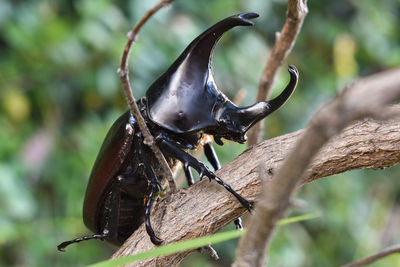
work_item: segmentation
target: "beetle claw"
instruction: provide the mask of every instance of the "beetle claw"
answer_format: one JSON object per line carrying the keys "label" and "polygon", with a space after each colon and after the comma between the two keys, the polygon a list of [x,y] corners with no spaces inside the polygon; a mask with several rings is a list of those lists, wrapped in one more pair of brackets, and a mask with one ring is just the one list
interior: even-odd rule
{"label": "beetle claw", "polygon": [[58,251],[65,252],[66,251],[65,249],[66,245],[64,244],[68,242],[65,242],[61,243],[61,244],[57,246]]}
{"label": "beetle claw", "polygon": [[155,236],[150,236],[150,239],[153,244],[158,246],[162,244],[163,240],[159,239],[158,237],[154,235]]}
{"label": "beetle claw", "polygon": [[236,230],[242,231],[243,229],[242,221],[240,217],[238,217],[234,222]]}
{"label": "beetle claw", "polygon": [[200,174],[199,172],[200,181],[203,179],[204,175],[204,170],[201,170]]}

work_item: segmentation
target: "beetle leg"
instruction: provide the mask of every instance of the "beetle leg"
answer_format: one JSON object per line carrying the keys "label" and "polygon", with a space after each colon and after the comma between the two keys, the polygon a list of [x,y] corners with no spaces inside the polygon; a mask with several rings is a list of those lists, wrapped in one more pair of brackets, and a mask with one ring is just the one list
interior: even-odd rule
{"label": "beetle leg", "polygon": [[108,237],[109,236],[109,232],[106,230],[101,234],[96,234],[82,237],[78,238],[68,241],[63,242],[57,246],[57,249],[64,252],[66,247],[74,243],[80,243],[78,242],[94,239],[99,239],[103,240],[103,239]]}
{"label": "beetle leg", "polygon": [[192,156],[181,149],[171,142],[163,138],[158,138],[156,141],[162,151],[166,154],[179,160],[185,165],[192,167],[200,174],[200,177],[205,176],[211,180],[213,179],[221,185],[233,195],[237,198],[240,203],[248,210],[251,211],[252,205],[245,199],[241,196],[220,178],[212,172],[202,163]]}
{"label": "beetle leg", "polygon": [[203,147],[205,155],[207,159],[211,164],[213,167],[215,171],[221,168],[221,166],[217,155],[213,147],[211,142],[206,142]]}
{"label": "beetle leg", "polygon": [[243,230],[243,228],[242,221],[240,217],[239,217],[235,220],[234,221],[234,225],[235,223],[236,230]]}
{"label": "beetle leg", "polygon": [[226,189],[237,198],[240,203],[250,212],[251,212],[253,208],[251,203],[249,202],[241,196],[235,191],[219,177],[212,173],[210,174],[212,174],[209,178],[209,179],[213,179],[219,183],[221,185],[225,187],[225,189]]}
{"label": "beetle leg", "polygon": [[[119,210],[116,208],[109,208],[109,213],[107,217],[106,225],[104,227],[102,234],[95,234],[78,238],[68,241],[66,241],[58,245],[57,248],[60,251],[65,251],[65,248],[71,244],[89,240],[94,239],[114,238],[117,234],[117,228],[110,228],[110,226],[116,226],[119,218]],[[120,192],[120,185],[118,182],[113,184],[113,187],[109,194],[111,194],[111,199],[110,203],[113,205],[119,206]]]}
{"label": "beetle leg", "polygon": [[184,165],[183,170],[184,168],[185,175],[189,186],[193,185],[194,183],[193,175],[192,174],[189,166],[188,165]]}
{"label": "beetle leg", "polygon": [[[151,187],[150,191],[144,198],[145,202],[144,207],[145,205],[145,222],[146,230],[153,244],[160,245],[162,241],[155,234],[150,221],[150,215],[152,207],[156,198],[154,194],[161,190],[161,187],[151,167],[145,167],[146,173],[151,176],[150,187]],[[135,180],[120,176],[118,178],[118,182],[124,185],[125,190],[127,190],[127,193],[133,197],[138,197],[139,191],[138,193],[138,189],[142,188],[143,184],[142,184]],[[143,178],[139,181],[145,181]],[[116,210],[118,209],[113,209]]]}
{"label": "beetle leg", "polygon": [[148,195],[146,196],[145,207],[145,221],[146,231],[150,237],[151,242],[156,245],[160,245],[162,242],[162,240],[158,238],[155,234],[153,229],[151,225],[150,216],[151,210],[153,205],[156,198],[155,193],[156,193],[162,189],[161,185],[153,169],[149,160],[149,152],[145,149],[143,149],[144,154],[142,156],[142,161],[143,159],[146,174],[150,181],[150,191]]}
{"label": "beetle leg", "polygon": [[157,187],[158,189],[157,185],[149,194],[146,199],[145,210],[145,221],[146,231],[150,237],[151,242],[156,245],[160,245],[162,242],[162,240],[158,238],[155,234],[150,221],[150,216],[151,210],[155,200],[154,193],[157,192]]}
{"label": "beetle leg", "polygon": [[[208,161],[209,161],[214,168],[215,171],[221,168],[221,166],[217,155],[214,148],[213,147],[212,142],[206,142],[203,147],[204,148],[204,152]],[[240,217],[233,221],[237,230],[242,230],[243,228],[241,219]]]}

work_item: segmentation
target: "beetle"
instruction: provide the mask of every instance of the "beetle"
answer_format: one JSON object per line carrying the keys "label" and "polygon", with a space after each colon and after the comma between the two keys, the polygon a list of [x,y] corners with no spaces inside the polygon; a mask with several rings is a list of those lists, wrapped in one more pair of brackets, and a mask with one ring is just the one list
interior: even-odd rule
{"label": "beetle", "polygon": [[[246,133],[254,124],[282,106],[291,95],[296,87],[299,73],[295,67],[289,66],[290,81],[280,95],[271,100],[244,107],[240,107],[231,102],[216,86],[211,65],[214,47],[224,32],[236,26],[250,26],[254,24],[251,20],[259,16],[255,13],[242,13],[221,20],[194,39],[169,68],[148,89],[145,96],[136,102],[156,143],[172,167],[177,161],[181,161],[189,186],[194,183],[190,168],[194,169],[200,174],[200,178],[206,177],[217,182],[232,194],[247,210],[251,211],[251,204],[211,171],[201,162],[192,156],[187,151],[203,146],[206,157],[216,171],[221,167],[211,141],[202,142],[205,135],[212,135],[218,145],[223,145],[222,138],[240,143],[246,142]],[[105,138],[91,173],[86,192],[83,209],[84,224],[95,234],[67,241],[57,246],[62,251],[70,244],[92,239],[103,239],[120,246],[144,221],[150,240],[158,246],[162,241],[155,234],[150,222],[151,209],[159,192],[163,190],[160,181],[166,177],[157,177],[159,165],[151,150],[143,142],[143,136],[134,117],[127,111],[115,121]],[[236,220],[236,225],[240,228],[240,221]]]}

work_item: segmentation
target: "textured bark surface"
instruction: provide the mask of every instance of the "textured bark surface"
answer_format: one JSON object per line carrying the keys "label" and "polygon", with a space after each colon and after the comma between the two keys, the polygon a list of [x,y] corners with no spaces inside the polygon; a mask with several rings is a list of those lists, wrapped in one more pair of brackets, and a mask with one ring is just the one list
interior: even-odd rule
{"label": "textured bark surface", "polygon": [[[233,196],[216,183],[203,180],[188,188],[182,189],[177,192],[162,199],[156,206],[152,214],[152,223],[159,237],[169,243],[177,241],[215,233],[239,216],[241,216],[245,211]],[[349,170],[362,168],[369,169],[379,169],[395,165],[400,162],[400,125],[398,120],[385,122],[369,120],[365,120],[354,124],[348,127],[338,136],[332,139],[317,155],[308,171],[304,183]],[[260,181],[258,175],[259,164],[263,163],[267,165],[268,172],[266,174],[267,179],[271,177],[274,172],[278,168],[303,132],[302,130],[265,141],[250,148],[217,172],[217,175],[227,182],[238,192],[250,201],[254,201],[260,192]],[[112,257],[119,257],[134,254],[154,248],[148,237],[143,224]],[[175,266],[190,252],[184,252],[168,256],[132,264],[132,266]]]}
{"label": "textured bark surface", "polygon": [[399,137],[400,125],[394,121],[388,122],[378,122],[369,120],[362,123],[358,123],[350,127],[343,133],[328,144],[317,156],[313,162],[311,170],[308,175],[307,182],[323,177],[332,175],[355,169],[380,169],[394,165],[398,163],[400,159],[400,148]]}

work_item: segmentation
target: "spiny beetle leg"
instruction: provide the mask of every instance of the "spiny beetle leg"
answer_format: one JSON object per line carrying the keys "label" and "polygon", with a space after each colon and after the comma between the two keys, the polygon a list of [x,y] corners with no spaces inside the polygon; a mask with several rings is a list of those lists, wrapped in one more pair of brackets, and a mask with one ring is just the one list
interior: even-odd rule
{"label": "spiny beetle leg", "polygon": [[214,177],[208,178],[213,179],[223,186],[232,194],[235,196],[242,205],[243,206],[250,212],[251,212],[253,208],[250,202],[249,202],[241,196],[227,184],[221,179],[213,174],[213,176]]}
{"label": "spiny beetle leg", "polygon": [[216,176],[213,172],[209,171],[207,167],[202,163],[195,158],[178,147],[173,143],[161,137],[157,138],[156,137],[156,141],[162,151],[166,154],[181,161],[185,166],[189,166],[193,168],[200,174],[201,179],[203,175],[207,177],[211,180],[213,179],[221,185],[233,195],[237,198],[240,203],[248,210],[251,211],[252,205],[245,199],[241,196],[220,178]]}
{"label": "spiny beetle leg", "polygon": [[145,221],[146,231],[150,237],[151,242],[156,245],[160,245],[162,242],[162,240],[158,238],[155,234],[153,229],[151,225],[150,216],[152,207],[154,203],[156,197],[156,193],[162,190],[161,184],[160,183],[149,161],[149,151],[143,149],[144,153],[142,156],[142,159],[145,164],[145,171],[147,176],[151,179],[150,182],[150,191],[146,198],[145,209]]}
{"label": "spiny beetle leg", "polygon": [[113,183],[112,188],[109,193],[111,196],[111,200],[108,209],[109,214],[108,214],[105,227],[102,231],[102,234],[96,234],[82,237],[71,240],[70,241],[66,241],[57,246],[58,251],[65,251],[65,248],[71,244],[89,240],[94,239],[99,239],[103,240],[106,238],[112,238],[116,236],[118,227],[119,213],[118,209],[120,201],[120,195],[121,181],[126,181],[119,176],[117,182]]}
{"label": "spiny beetle leg", "polygon": [[162,240],[158,238],[155,234],[153,229],[151,225],[150,218],[151,209],[155,199],[154,198],[154,191],[151,191],[147,197],[146,203],[145,206],[146,207],[145,212],[145,221],[146,231],[150,237],[151,242],[156,245],[160,245],[162,242]]}
{"label": "spiny beetle leg", "polygon": [[238,230],[243,230],[242,221],[240,217],[238,218],[234,221],[234,223],[237,231]]}
{"label": "spiny beetle leg", "polygon": [[65,248],[71,244],[93,239],[99,239],[103,240],[109,236],[109,233],[105,231],[103,234],[96,234],[82,237],[78,238],[68,241],[66,241],[58,245],[57,248],[60,251],[65,252]]}
{"label": "spiny beetle leg", "polygon": [[194,182],[193,176],[190,169],[188,165],[186,165],[183,167],[185,174],[189,187],[190,186],[194,184]]}
{"label": "spiny beetle leg", "polygon": [[[204,148],[204,152],[208,161],[210,162],[214,169],[216,171],[221,168],[221,166],[217,155],[214,149],[211,141],[209,141],[205,143],[203,147]],[[242,221],[240,217],[233,221],[237,230],[243,230]]]}
{"label": "spiny beetle leg", "polygon": [[213,167],[215,171],[221,168],[221,166],[217,155],[213,147],[211,142],[206,142],[203,147],[207,160],[210,162]]}

